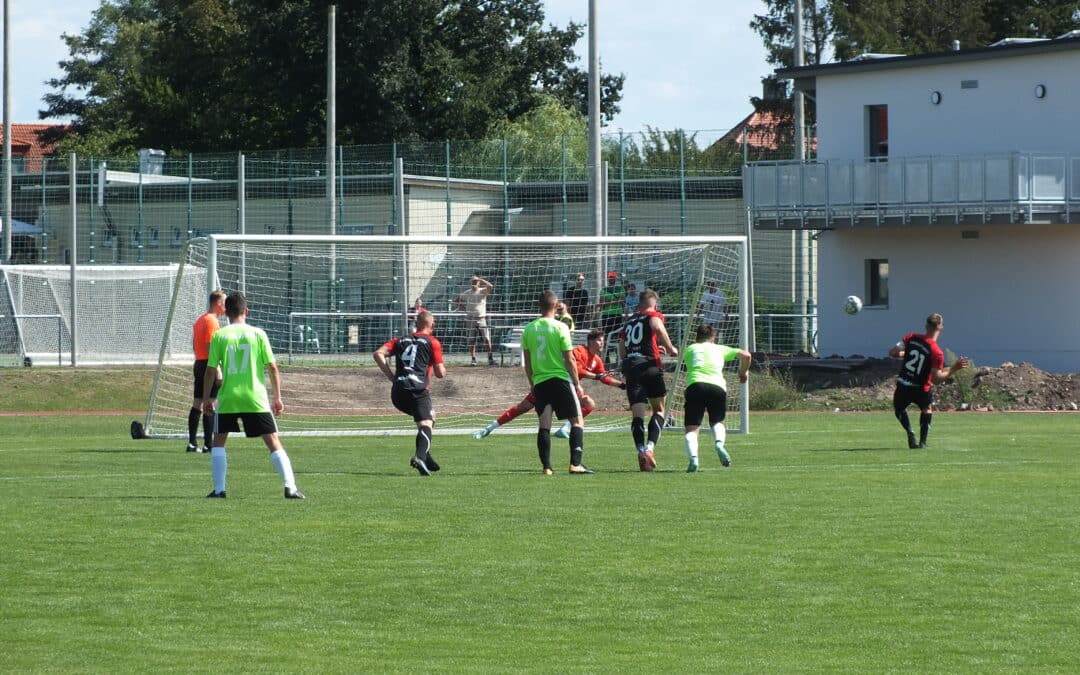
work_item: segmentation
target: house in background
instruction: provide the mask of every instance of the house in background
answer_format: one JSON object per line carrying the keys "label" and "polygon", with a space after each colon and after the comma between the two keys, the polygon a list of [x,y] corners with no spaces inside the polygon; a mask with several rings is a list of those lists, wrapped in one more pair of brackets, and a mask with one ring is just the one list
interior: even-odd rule
{"label": "house in background", "polygon": [[[1006,40],[988,47],[917,56],[868,55],[853,61],[780,70],[776,73],[815,97],[817,109],[817,157],[814,161],[753,162],[744,172],[744,193],[754,228],[817,231],[819,300],[818,350],[821,355],[881,355],[905,333],[920,329],[927,314],[940,311],[946,318],[942,345],[983,365],[1025,361],[1053,371],[1080,371],[1080,163],[1080,138],[1075,115],[1080,106],[1080,31],[1051,40]],[[840,307],[848,294],[862,296],[866,309],[856,316],[845,315]]]}
{"label": "house in background", "polygon": [[[40,173],[42,168],[42,159],[51,156],[55,148],[55,144],[43,142],[40,137],[40,133],[51,130],[63,125],[58,125],[31,123],[12,123],[12,152],[13,174],[30,173]],[[3,129],[0,125],[0,144],[3,140]]]}

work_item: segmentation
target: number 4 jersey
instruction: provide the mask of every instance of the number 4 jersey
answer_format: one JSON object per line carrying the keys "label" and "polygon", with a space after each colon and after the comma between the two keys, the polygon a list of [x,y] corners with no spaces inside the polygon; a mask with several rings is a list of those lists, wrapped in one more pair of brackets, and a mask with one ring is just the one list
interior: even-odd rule
{"label": "number 4 jersey", "polygon": [[218,413],[271,413],[264,378],[264,369],[267,364],[276,362],[267,336],[263,330],[245,323],[236,323],[221,328],[212,334],[207,368],[221,367],[223,381],[218,396]]}
{"label": "number 4 jersey", "polygon": [[900,385],[920,388],[924,391],[930,391],[932,384],[932,373],[944,367],[944,355],[935,340],[931,339],[924,335],[912,333],[905,336],[902,341],[902,347],[904,351],[903,361],[897,381]]}
{"label": "number 4 jersey", "polygon": [[406,388],[413,391],[426,390],[430,384],[430,375],[434,365],[443,363],[443,358],[441,344],[438,339],[428,333],[414,333],[413,335],[392,339],[383,346],[396,357],[395,378]]}

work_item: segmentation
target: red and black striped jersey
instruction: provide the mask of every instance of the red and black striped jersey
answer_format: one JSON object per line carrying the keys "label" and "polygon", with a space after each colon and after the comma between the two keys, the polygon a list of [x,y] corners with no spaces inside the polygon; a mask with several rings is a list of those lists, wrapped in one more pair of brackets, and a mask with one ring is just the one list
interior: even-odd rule
{"label": "red and black striped jersey", "polygon": [[624,326],[619,338],[624,343],[626,358],[644,358],[653,360],[659,367],[661,364],[661,356],[657,336],[651,325],[651,320],[654,316],[664,323],[664,315],[656,310],[643,310],[632,316]]}
{"label": "red and black striped jersey", "polygon": [[944,367],[944,355],[936,341],[924,335],[912,333],[905,336],[902,341],[902,347],[904,351],[903,361],[897,380],[900,385],[920,388],[927,392],[931,389],[933,382],[933,373]]}

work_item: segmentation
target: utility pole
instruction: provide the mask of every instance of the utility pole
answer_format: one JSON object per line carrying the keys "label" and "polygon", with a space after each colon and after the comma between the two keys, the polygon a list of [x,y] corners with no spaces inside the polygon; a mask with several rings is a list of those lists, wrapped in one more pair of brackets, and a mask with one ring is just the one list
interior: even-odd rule
{"label": "utility pole", "polygon": [[11,263],[12,251],[12,234],[13,226],[12,211],[12,166],[11,143],[12,128],[11,121],[11,87],[10,76],[11,48],[9,0],[3,0],[3,141],[4,207],[3,224],[3,243],[1,261]]}
{"label": "utility pole", "polygon": [[[799,322],[799,349],[806,351],[808,344],[808,322],[805,316],[809,308],[809,234],[803,229],[798,229],[795,234],[796,311],[803,316]],[[796,85],[793,92],[794,98],[794,128],[795,159],[801,163],[806,160],[804,94]],[[804,65],[803,14],[803,0],[795,0],[793,21],[794,35],[794,67],[798,68]],[[800,166],[800,176],[804,169]]]}

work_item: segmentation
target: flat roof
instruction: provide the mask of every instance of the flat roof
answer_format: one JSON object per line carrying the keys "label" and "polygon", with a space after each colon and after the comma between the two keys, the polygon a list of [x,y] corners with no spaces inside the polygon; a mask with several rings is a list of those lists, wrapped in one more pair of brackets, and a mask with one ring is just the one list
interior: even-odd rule
{"label": "flat roof", "polygon": [[1025,42],[1013,42],[991,46],[915,55],[876,55],[877,57],[793,68],[784,68],[774,71],[780,79],[805,79],[831,75],[837,75],[917,67],[1033,55],[1080,49],[1080,37],[1071,32],[1055,39],[1042,39]]}

